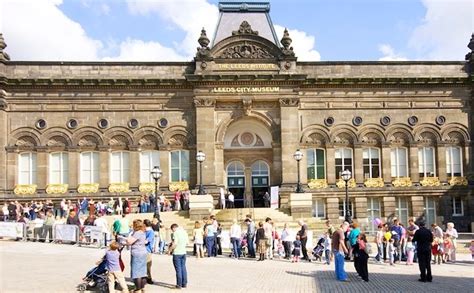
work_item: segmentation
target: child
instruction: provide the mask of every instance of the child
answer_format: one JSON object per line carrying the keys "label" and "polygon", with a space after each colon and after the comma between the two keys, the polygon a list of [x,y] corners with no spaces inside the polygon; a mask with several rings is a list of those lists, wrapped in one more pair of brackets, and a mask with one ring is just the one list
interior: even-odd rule
{"label": "child", "polygon": [[331,246],[332,242],[329,233],[326,232],[324,238],[324,248],[326,264],[329,265],[330,265],[330,258]]}
{"label": "child", "polygon": [[[106,268],[108,272],[107,276],[108,282],[109,292],[114,292],[115,280],[117,280],[121,287],[123,292],[129,292],[120,264],[120,254],[118,250],[119,249],[119,245],[116,241],[112,241],[108,249],[105,254]],[[97,262],[100,263],[101,261]]]}
{"label": "child", "polygon": [[160,224],[159,235],[160,240],[159,243],[159,254],[161,254],[161,255],[165,252],[166,242],[166,231],[164,225],[165,224]]}
{"label": "child", "polygon": [[449,257],[450,257],[453,246],[452,241],[448,235],[449,234],[444,234],[443,241],[444,252],[443,259],[443,263],[449,262],[450,261]]}
{"label": "child", "polygon": [[196,246],[196,257],[198,258],[202,258],[204,257],[203,244],[204,231],[203,230],[201,227],[201,224],[198,220],[197,222],[196,220],[194,229],[193,231],[194,243]]}
{"label": "child", "polygon": [[407,242],[406,247],[407,258],[406,265],[413,265],[413,261],[414,255],[415,247],[413,244],[412,239],[409,238]]}
{"label": "child", "polygon": [[390,265],[394,266],[394,255],[395,253],[394,240],[395,239],[391,238],[387,246],[389,259]]}
{"label": "child", "polygon": [[443,250],[440,243],[441,240],[440,239],[436,237],[433,242],[432,245],[433,264],[439,263],[438,264],[440,265],[443,252]]}
{"label": "child", "polygon": [[302,244],[300,240],[300,236],[298,235],[297,234],[296,239],[293,243],[294,247],[293,251],[292,255],[293,254],[292,262],[298,262],[300,257]]}
{"label": "child", "polygon": [[281,240],[282,239],[278,240],[277,248],[277,252],[280,260],[281,259],[285,256],[285,253],[283,245]]}

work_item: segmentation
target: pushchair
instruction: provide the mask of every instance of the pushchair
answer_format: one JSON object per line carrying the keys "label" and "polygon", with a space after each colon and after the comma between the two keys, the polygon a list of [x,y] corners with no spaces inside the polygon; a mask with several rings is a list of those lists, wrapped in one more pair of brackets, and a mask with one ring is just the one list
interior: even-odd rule
{"label": "pushchair", "polygon": [[104,257],[104,260],[97,266],[88,271],[83,279],[83,283],[78,286],[78,291],[83,292],[92,288],[95,288],[99,290],[99,292],[108,292],[106,261]]}
{"label": "pushchair", "polygon": [[324,250],[324,239],[325,238],[321,237],[318,242],[316,246],[313,248],[312,253],[312,254],[316,261],[318,261],[322,262],[322,257]]}

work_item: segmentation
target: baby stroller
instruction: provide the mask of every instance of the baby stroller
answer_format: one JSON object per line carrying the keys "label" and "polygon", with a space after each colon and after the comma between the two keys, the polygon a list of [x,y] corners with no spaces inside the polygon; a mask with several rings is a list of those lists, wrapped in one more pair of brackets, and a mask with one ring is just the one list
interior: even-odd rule
{"label": "baby stroller", "polygon": [[105,258],[99,265],[95,267],[88,271],[83,279],[83,283],[78,286],[78,291],[83,292],[92,288],[97,288],[100,292],[104,292],[104,293],[108,292],[107,276],[106,263]]}
{"label": "baby stroller", "polygon": [[324,250],[324,239],[325,238],[321,237],[318,242],[316,246],[314,247],[312,251],[312,255],[313,255],[316,261],[318,260],[322,262],[322,257]]}

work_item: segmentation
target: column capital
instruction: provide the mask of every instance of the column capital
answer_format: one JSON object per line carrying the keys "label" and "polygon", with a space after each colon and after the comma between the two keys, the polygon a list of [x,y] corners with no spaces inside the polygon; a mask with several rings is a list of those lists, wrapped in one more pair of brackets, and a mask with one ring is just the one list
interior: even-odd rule
{"label": "column capital", "polygon": [[196,108],[203,107],[214,108],[216,103],[216,99],[212,97],[195,97],[193,100],[194,104]]}
{"label": "column capital", "polygon": [[280,106],[283,107],[298,107],[300,104],[300,99],[295,97],[289,97],[287,98],[283,98],[279,99]]}

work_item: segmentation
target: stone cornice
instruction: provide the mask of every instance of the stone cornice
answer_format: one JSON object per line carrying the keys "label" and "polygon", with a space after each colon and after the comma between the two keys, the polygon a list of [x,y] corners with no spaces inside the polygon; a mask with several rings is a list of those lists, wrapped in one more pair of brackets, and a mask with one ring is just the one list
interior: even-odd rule
{"label": "stone cornice", "polygon": [[368,86],[369,87],[406,86],[424,86],[422,85],[437,86],[468,85],[469,81],[467,77],[418,77],[414,78],[410,77],[406,78],[400,77],[373,77],[369,78],[308,78],[301,84],[301,88],[324,87],[324,86],[331,87],[352,87],[357,86],[364,87]]}

